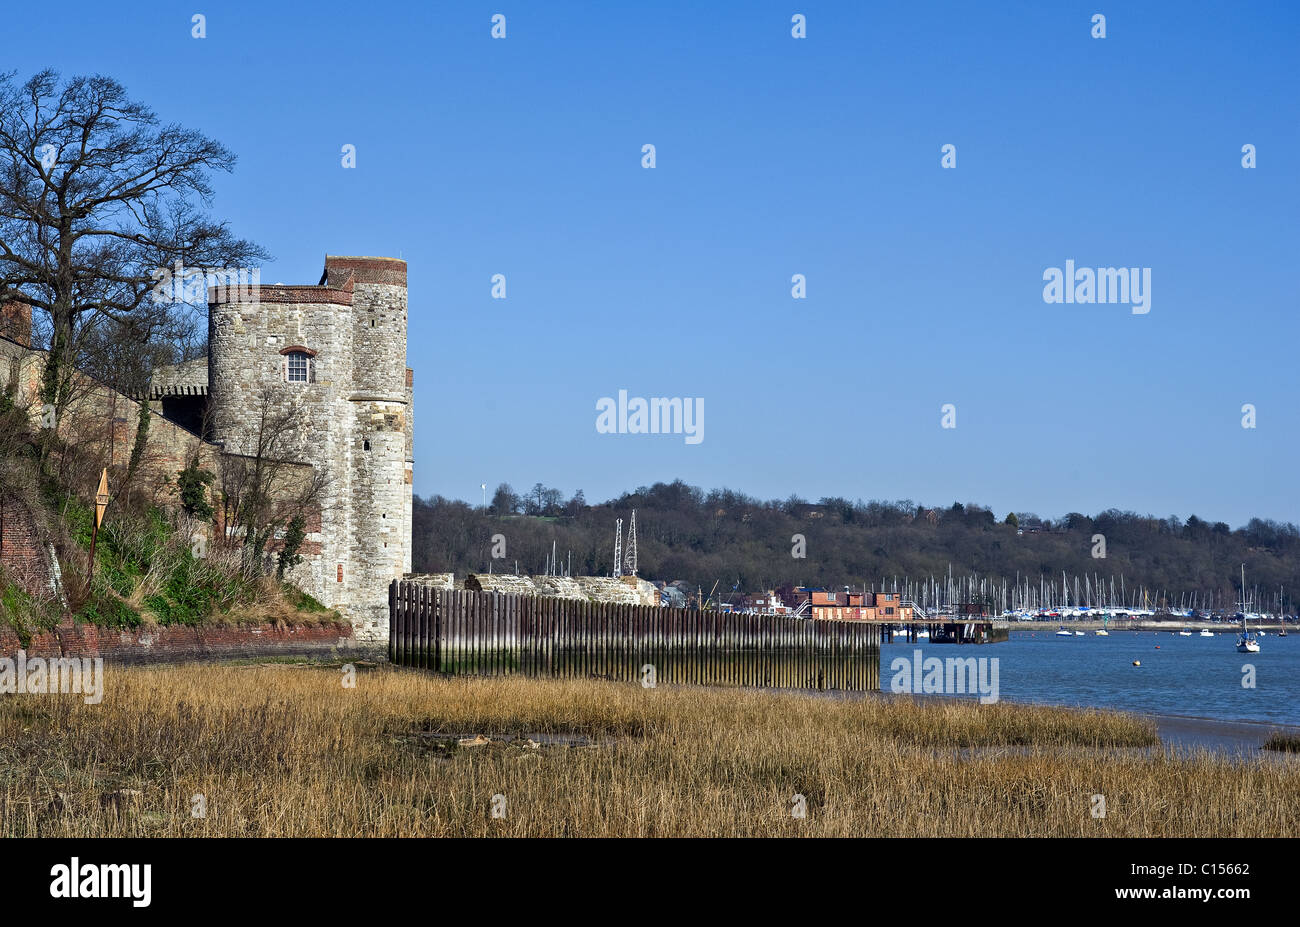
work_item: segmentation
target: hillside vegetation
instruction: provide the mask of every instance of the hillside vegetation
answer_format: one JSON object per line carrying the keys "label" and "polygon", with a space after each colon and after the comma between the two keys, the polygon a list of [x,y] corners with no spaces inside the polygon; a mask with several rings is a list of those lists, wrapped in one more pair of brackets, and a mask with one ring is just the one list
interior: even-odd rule
{"label": "hillside vegetation", "polygon": [[[46,563],[40,571],[27,561],[18,566],[9,554],[0,564],[0,626],[11,629],[25,647],[35,633],[53,628],[68,618],[110,628],[271,621],[302,623],[339,616],[280,579],[269,556],[250,558],[240,542],[213,542],[221,533],[213,528],[212,476],[192,466],[177,473],[168,492],[157,497],[141,492],[112,496],[96,540],[93,576],[89,566],[94,517],[94,495],[76,493],[73,488],[93,489],[100,463],[85,445],[33,427],[32,416],[7,393],[0,395],[0,503],[9,518],[29,520]],[[111,486],[131,485],[131,462],[109,468]],[[147,426],[137,431],[137,446],[147,440]]]}
{"label": "hillside vegetation", "polygon": [[[1232,607],[1239,598],[1239,567],[1244,562],[1251,596],[1258,587],[1260,607],[1272,608],[1280,586],[1285,586],[1286,608],[1293,612],[1292,590],[1300,591],[1300,528],[1259,518],[1236,530],[1192,516],[1184,520],[1110,510],[1090,516],[1074,513],[1049,521],[1026,512],[1000,517],[978,504],[921,505],[912,501],[866,502],[843,499],[764,501],[727,489],[705,491],[679,481],[643,487],[603,504],[587,505],[580,492],[567,503],[540,484],[522,497],[501,486],[488,509],[436,496],[415,501],[412,563],[417,572],[494,570],[542,573],[554,541],[561,569],[571,560],[573,574],[607,574],[612,571],[615,519],[637,512],[640,575],[657,580],[685,580],[692,589],[751,592],[788,585],[883,587],[907,577],[914,581],[975,573],[1000,583],[1060,581],[1062,570],[1072,577],[1088,575],[1131,591],[1136,587],[1178,595],[1212,596],[1219,607]],[[491,562],[493,535],[505,535],[506,557]],[[806,557],[792,557],[796,534],[805,538]],[[1093,557],[1098,533],[1105,537],[1106,557]]]}

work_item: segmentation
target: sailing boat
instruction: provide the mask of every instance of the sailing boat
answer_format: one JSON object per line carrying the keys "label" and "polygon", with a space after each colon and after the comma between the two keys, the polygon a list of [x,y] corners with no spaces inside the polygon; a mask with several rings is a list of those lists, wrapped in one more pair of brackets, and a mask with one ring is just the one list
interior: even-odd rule
{"label": "sailing boat", "polygon": [[1243,613],[1242,622],[1242,632],[1237,641],[1237,651],[1243,653],[1256,653],[1260,652],[1260,646],[1256,637],[1248,632],[1247,628],[1245,615]]}
{"label": "sailing boat", "polygon": [[1247,626],[1245,597],[1244,564],[1242,564],[1242,631],[1237,641],[1236,650],[1241,653],[1260,653],[1260,646],[1256,637],[1248,632]]}
{"label": "sailing boat", "polygon": [[1098,636],[1108,636],[1109,632],[1106,628],[1106,624],[1108,623],[1108,615],[1103,612],[1102,619],[1103,625],[1101,628],[1095,629],[1094,633]]}

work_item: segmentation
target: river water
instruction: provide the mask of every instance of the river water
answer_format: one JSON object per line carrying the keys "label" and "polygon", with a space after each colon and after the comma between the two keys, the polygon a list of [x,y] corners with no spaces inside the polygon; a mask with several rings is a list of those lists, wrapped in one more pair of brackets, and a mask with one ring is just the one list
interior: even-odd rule
{"label": "river water", "polygon": [[[903,656],[910,662],[916,648],[926,657],[998,658],[999,699],[1007,701],[1104,708],[1153,714],[1293,725],[1300,724],[1300,633],[1281,638],[1271,632],[1260,639],[1261,653],[1244,655],[1235,650],[1236,632],[1215,633],[1214,638],[1184,637],[1165,631],[1112,631],[1109,636],[1057,637],[1052,626],[1029,630],[1012,627],[1008,641],[990,645],[882,644],[880,689],[891,691],[892,661]],[[1253,686],[1242,685],[1249,681],[1253,666]]]}

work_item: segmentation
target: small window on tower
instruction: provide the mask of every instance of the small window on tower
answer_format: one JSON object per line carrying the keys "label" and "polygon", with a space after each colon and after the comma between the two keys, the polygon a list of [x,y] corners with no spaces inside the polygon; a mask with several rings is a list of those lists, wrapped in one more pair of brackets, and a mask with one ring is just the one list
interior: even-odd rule
{"label": "small window on tower", "polygon": [[291,352],[286,355],[287,359],[287,381],[292,382],[299,382],[304,383],[308,382],[309,355],[304,352]]}
{"label": "small window on tower", "polygon": [[370,441],[367,439],[363,441],[363,449],[366,451],[371,451],[371,446]]}

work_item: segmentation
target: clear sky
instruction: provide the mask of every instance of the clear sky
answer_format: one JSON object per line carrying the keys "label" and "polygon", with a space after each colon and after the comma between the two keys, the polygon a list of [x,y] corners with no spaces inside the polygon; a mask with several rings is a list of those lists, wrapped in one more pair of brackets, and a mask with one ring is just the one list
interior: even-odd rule
{"label": "clear sky", "polygon": [[[1297,332],[1300,220],[1300,3],[959,2],[357,3],[96,3],[6,4],[4,70],[111,74],[162,116],[215,136],[241,157],[235,174],[219,178],[214,213],[274,253],[263,282],[316,283],[326,253],[401,256],[410,263],[409,365],[416,370],[416,492],[478,501],[480,482],[582,488],[593,502],[661,479],[735,488],[755,495],[969,501],[1047,516],[1112,507],[1241,523],[1253,515],[1300,522]],[[622,389],[634,396],[704,399],[704,439],[596,432],[596,401]],[[1043,272],[1066,264],[1151,268],[1150,313],[1134,315],[1127,304],[1045,304]],[[791,298],[792,274],[806,275],[807,299]],[[206,15],[207,38],[192,39],[192,13]],[[492,275],[506,275],[507,299],[491,298]],[[491,38],[492,14],[506,15],[506,39]],[[1242,168],[1242,145],[1256,145],[1258,167]],[[792,38],[792,14],[805,14],[807,38]],[[957,168],[941,168],[943,145],[956,145]],[[1242,404],[1256,406],[1257,428],[1242,428]],[[943,404],[956,406],[956,429],[941,428]],[[1095,12],[1106,14],[1106,38],[1091,37]],[[656,145],[656,167],[642,168],[642,145]],[[345,144],[356,145],[357,167],[340,166]]]}

